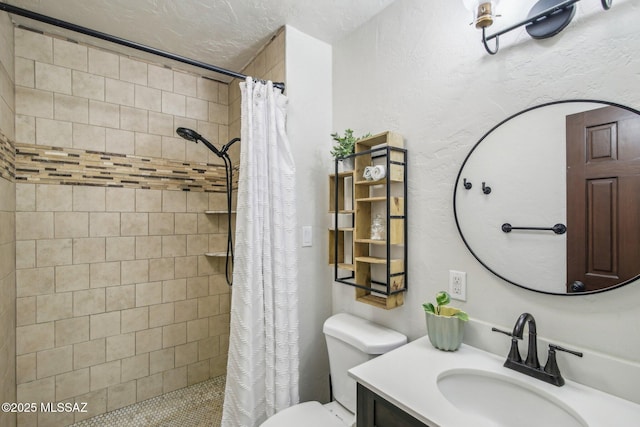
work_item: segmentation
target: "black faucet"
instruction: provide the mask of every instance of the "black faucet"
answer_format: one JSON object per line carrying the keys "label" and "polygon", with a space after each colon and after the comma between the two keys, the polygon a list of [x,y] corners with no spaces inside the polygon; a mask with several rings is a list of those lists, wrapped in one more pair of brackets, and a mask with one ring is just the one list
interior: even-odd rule
{"label": "black faucet", "polygon": [[540,365],[537,353],[537,342],[536,323],[534,317],[528,313],[524,313],[519,316],[512,333],[512,347],[515,346],[515,350],[518,351],[516,338],[519,339],[523,339],[523,332],[525,324],[528,324],[529,333],[528,340],[528,350],[527,357],[525,361],[525,365],[539,370]]}
{"label": "black faucet", "polygon": [[[566,349],[553,344],[549,344],[549,349],[547,362],[544,368],[541,368],[538,358],[537,351],[537,340],[536,325],[534,317],[528,313],[524,313],[519,316],[512,333],[493,328],[492,331],[499,332],[507,335],[512,338],[510,351],[504,364],[505,367],[509,368],[557,386],[562,386],[565,382],[560,372],[556,359],[556,350],[562,351],[582,357],[582,353]],[[523,332],[525,324],[528,324],[529,333],[528,346],[528,353],[525,361],[523,362],[518,349],[518,339],[523,339]]]}

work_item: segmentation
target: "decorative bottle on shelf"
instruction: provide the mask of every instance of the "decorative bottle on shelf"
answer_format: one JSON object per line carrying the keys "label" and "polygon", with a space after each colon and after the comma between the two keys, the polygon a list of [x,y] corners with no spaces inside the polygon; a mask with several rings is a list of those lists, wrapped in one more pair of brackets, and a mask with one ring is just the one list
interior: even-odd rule
{"label": "decorative bottle on shelf", "polygon": [[372,222],[371,231],[371,240],[383,240],[385,228],[383,219],[381,215],[377,214]]}

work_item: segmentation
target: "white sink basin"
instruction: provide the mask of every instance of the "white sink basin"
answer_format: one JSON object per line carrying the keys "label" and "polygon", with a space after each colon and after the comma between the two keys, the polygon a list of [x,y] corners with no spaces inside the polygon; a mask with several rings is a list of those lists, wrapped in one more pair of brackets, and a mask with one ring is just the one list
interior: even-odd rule
{"label": "white sink basin", "polygon": [[476,417],[480,417],[490,425],[509,427],[559,426],[566,427],[587,427],[587,423],[573,410],[556,398],[523,382],[518,381],[513,378],[490,372],[471,369],[453,369],[441,373],[437,380],[437,386],[446,399],[460,410]]}

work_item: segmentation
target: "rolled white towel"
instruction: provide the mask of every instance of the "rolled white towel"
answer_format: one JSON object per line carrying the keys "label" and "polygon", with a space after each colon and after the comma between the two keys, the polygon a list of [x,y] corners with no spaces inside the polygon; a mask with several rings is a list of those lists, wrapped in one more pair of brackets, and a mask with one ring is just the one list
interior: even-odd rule
{"label": "rolled white towel", "polygon": [[376,181],[379,180],[383,179],[386,175],[386,170],[384,165],[376,165],[373,169],[371,173],[371,178]]}
{"label": "rolled white towel", "polygon": [[363,177],[367,180],[369,180],[369,181],[373,179],[371,173],[372,175],[372,170],[375,168],[372,166],[366,166],[363,173]]}

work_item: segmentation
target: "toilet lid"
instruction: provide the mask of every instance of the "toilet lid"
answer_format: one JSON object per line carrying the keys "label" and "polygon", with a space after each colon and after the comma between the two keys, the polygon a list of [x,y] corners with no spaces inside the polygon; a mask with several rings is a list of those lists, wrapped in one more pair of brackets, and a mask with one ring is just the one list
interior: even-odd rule
{"label": "toilet lid", "polygon": [[344,427],[347,425],[341,422],[339,418],[327,410],[323,405],[318,402],[307,402],[292,406],[274,415],[264,422],[260,427],[298,427],[302,426],[307,427]]}

